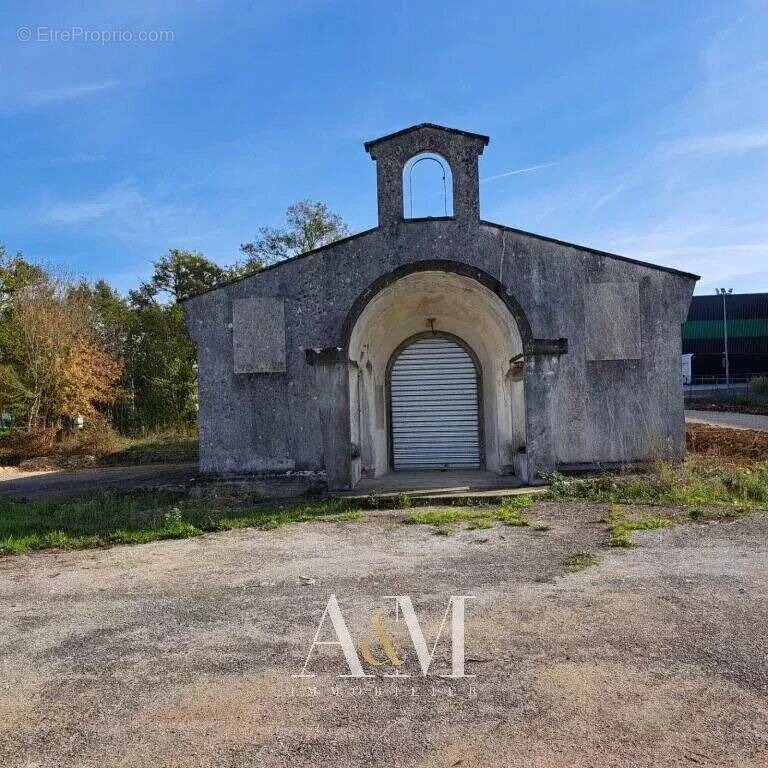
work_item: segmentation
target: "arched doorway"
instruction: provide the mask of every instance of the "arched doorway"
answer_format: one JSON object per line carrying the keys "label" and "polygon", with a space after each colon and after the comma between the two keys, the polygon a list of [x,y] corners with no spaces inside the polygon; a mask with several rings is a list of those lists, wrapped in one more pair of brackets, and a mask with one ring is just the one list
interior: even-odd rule
{"label": "arched doorway", "polygon": [[467,345],[457,337],[449,334],[422,333],[408,339],[395,351],[389,362],[387,376],[389,399],[390,463],[394,471],[436,469],[480,469],[482,465],[481,414],[481,371],[475,355]]}
{"label": "arched doorway", "polygon": [[417,336],[452,336],[461,342],[477,364],[480,453],[481,468],[502,474],[511,474],[517,454],[526,446],[526,411],[521,359],[525,340],[532,336],[524,316],[489,275],[457,263],[453,272],[444,263],[416,262],[406,270],[395,271],[370,287],[356,302],[345,323],[345,336],[349,365],[350,436],[363,477],[378,477],[392,470],[391,402],[389,397],[390,365],[400,349]]}

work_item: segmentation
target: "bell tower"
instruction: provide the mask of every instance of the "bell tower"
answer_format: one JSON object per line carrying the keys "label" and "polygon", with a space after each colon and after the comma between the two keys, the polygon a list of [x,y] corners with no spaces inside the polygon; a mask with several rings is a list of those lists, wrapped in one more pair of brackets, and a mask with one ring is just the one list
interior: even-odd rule
{"label": "bell tower", "polygon": [[423,123],[365,143],[364,147],[376,163],[377,175],[378,218],[380,227],[396,226],[409,218],[404,215],[404,172],[409,162],[420,155],[436,156],[448,166],[452,180],[453,215],[446,218],[468,223],[475,223],[480,220],[479,201],[479,181],[478,160],[489,140],[488,136],[445,127],[429,123]]}

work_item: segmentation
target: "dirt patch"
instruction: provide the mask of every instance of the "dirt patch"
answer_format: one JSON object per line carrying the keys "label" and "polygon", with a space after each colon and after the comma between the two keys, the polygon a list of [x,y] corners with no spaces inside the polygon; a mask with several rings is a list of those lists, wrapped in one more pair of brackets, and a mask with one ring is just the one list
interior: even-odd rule
{"label": "dirt patch", "polygon": [[744,429],[736,429],[692,423],[687,423],[686,428],[686,445],[689,452],[716,457],[761,461],[768,460],[768,431]]}

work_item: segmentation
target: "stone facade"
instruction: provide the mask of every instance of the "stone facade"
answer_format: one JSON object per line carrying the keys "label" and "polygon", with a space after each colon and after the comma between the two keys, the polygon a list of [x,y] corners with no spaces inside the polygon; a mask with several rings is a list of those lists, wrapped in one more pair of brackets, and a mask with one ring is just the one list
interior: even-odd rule
{"label": "stone facade", "polygon": [[[331,488],[352,487],[361,474],[378,475],[388,471],[386,375],[388,354],[409,337],[430,327],[461,337],[476,352],[482,368],[484,454],[487,468],[535,482],[550,471],[647,461],[662,456],[681,457],[684,450],[684,419],[681,380],[681,324],[685,319],[697,276],[485,222],[480,219],[478,161],[488,137],[424,124],[365,145],[377,165],[379,226],[184,301],[187,324],[198,349],[201,471],[210,474],[325,472]],[[452,170],[453,216],[426,219],[404,218],[403,170],[410,159],[426,151],[441,156]]]}

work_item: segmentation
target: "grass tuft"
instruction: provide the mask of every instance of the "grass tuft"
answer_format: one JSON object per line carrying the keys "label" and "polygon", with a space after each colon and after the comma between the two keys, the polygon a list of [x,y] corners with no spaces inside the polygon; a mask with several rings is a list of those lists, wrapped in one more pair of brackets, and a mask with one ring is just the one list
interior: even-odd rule
{"label": "grass tuft", "polygon": [[444,527],[451,524],[466,522],[469,530],[494,528],[496,521],[508,526],[523,527],[531,526],[531,521],[522,513],[533,505],[532,497],[520,495],[506,498],[495,507],[478,507],[474,506],[464,507],[442,507],[422,510],[411,514],[402,521],[406,524],[433,525]]}
{"label": "grass tuft", "polygon": [[318,519],[323,522],[341,522],[356,521],[364,519],[365,515],[359,511],[350,511],[341,513],[324,515]]}
{"label": "grass tuft", "polygon": [[412,513],[404,519],[403,523],[408,524],[431,525],[442,525],[452,523],[472,521],[482,517],[486,517],[491,520],[490,512],[481,512],[480,510],[472,508],[434,508]]}
{"label": "grass tuft", "polygon": [[582,571],[597,564],[598,560],[594,554],[587,552],[578,552],[570,557],[565,561],[565,565],[568,571],[573,572],[577,572]]}
{"label": "grass tuft", "polygon": [[633,546],[631,535],[633,531],[661,529],[671,526],[674,522],[668,518],[656,517],[628,518],[625,510],[618,506],[613,506],[606,517],[605,521],[610,537],[607,543],[608,547],[628,548]]}
{"label": "grass tuft", "polygon": [[507,526],[523,527],[527,527],[531,525],[531,521],[523,512],[533,506],[533,501],[530,496],[512,496],[506,498],[499,504],[498,511],[498,519]]}
{"label": "grass tuft", "polygon": [[477,518],[470,521],[468,527],[469,530],[482,529],[490,529],[495,527],[495,524],[493,520],[489,518]]}
{"label": "grass tuft", "polygon": [[706,508],[701,506],[696,505],[687,508],[687,515],[690,520],[695,521],[706,521],[730,519],[735,519],[749,512],[749,508],[742,505],[734,505],[729,507],[723,506]]}
{"label": "grass tuft", "polygon": [[410,496],[406,493],[399,493],[395,498],[394,502],[396,508],[401,509],[409,509],[413,507],[413,502]]}

